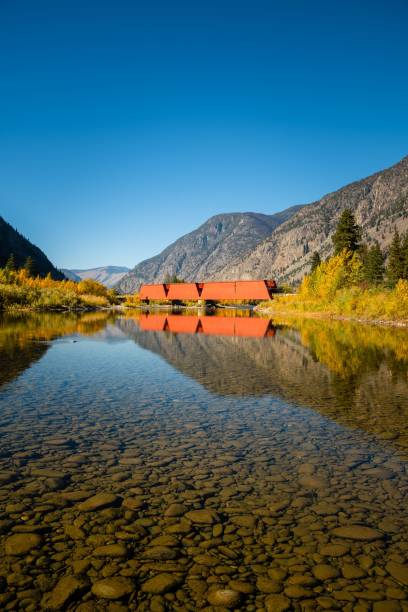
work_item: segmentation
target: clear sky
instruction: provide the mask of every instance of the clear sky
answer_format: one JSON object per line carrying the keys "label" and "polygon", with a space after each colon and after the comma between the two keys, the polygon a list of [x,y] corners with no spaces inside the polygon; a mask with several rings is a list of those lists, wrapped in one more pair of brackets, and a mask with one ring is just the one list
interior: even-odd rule
{"label": "clear sky", "polygon": [[131,266],[155,253],[214,214],[235,211],[275,212],[296,203],[307,203],[343,185],[392,164],[408,154],[408,0],[264,0],[128,0],[0,0],[0,214],[45,251],[58,267],[84,268],[110,264]]}

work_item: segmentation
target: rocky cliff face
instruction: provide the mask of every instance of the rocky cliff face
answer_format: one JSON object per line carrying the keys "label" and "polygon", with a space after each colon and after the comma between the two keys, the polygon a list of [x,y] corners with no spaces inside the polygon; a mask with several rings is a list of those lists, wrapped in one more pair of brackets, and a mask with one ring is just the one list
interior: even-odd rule
{"label": "rocky cliff face", "polygon": [[236,260],[241,261],[260,243],[273,232],[275,228],[295,214],[300,207],[296,206],[274,215],[266,215],[255,213],[241,213],[221,214],[211,218],[194,231],[182,237],[158,255],[140,263],[118,283],[117,288],[124,293],[137,291],[142,283],[163,282],[167,277],[175,275],[185,280],[205,280],[219,278],[222,270]]}
{"label": "rocky cliff face", "polygon": [[36,246],[23,236],[0,216],[0,267],[4,266],[12,253],[13,253],[16,267],[23,267],[28,257],[31,257],[33,261],[33,269],[34,273],[44,277],[49,273],[57,280],[61,280],[65,277],[60,271],[56,269],[43,252]]}
{"label": "rocky cliff face", "polygon": [[402,233],[408,230],[408,156],[402,161],[388,169],[377,173],[365,179],[353,183],[333,193],[327,195],[316,202],[302,208],[288,220],[275,229],[268,238],[256,247],[249,256],[242,258],[236,257],[234,262],[229,262],[220,272],[219,279],[244,279],[273,277],[281,281],[298,281],[309,270],[313,251],[319,251],[323,259],[332,253],[331,236],[335,229],[339,215],[347,207],[352,209],[358,223],[362,226],[364,241],[377,240],[384,251],[388,249],[395,227]]}

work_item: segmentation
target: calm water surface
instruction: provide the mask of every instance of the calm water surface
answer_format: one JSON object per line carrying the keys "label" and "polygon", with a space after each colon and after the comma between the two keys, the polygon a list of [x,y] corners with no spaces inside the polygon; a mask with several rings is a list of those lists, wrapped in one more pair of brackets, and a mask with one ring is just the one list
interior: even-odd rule
{"label": "calm water surface", "polygon": [[293,610],[408,611],[408,331],[315,320],[262,321],[224,313],[218,317],[85,314],[81,316],[42,314],[3,316],[0,323],[0,610],[110,610],[212,610],[233,609],[278,611]]}

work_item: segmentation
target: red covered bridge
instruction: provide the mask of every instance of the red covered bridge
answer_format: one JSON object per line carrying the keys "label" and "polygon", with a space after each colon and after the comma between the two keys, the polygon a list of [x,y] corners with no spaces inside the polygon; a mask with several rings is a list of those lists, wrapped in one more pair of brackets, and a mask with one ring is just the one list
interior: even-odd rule
{"label": "red covered bridge", "polygon": [[140,293],[140,299],[144,301],[157,300],[167,300],[172,302],[183,301],[208,301],[212,302],[224,300],[267,300],[272,299],[272,295],[277,286],[275,280],[250,280],[248,281],[215,281],[199,283],[180,283],[146,284],[141,286]]}
{"label": "red covered bridge", "polygon": [[141,329],[145,331],[165,331],[177,334],[178,333],[213,335],[235,336],[246,337],[266,337],[275,335],[275,330],[269,319],[246,317],[187,316],[152,314],[142,314],[138,319]]}

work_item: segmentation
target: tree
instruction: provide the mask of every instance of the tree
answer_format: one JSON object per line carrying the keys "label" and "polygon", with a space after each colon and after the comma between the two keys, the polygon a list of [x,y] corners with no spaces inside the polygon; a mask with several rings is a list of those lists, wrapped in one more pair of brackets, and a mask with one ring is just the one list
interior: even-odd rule
{"label": "tree", "polygon": [[334,245],[334,254],[338,255],[344,250],[352,253],[358,251],[360,247],[361,235],[361,228],[356,222],[351,209],[346,208],[342,213],[339,219],[336,230],[332,238]]}
{"label": "tree", "polygon": [[367,282],[374,284],[380,284],[383,280],[385,270],[384,267],[384,256],[377,241],[376,240],[374,244],[371,248],[367,249],[366,254],[364,258],[364,277]]}
{"label": "tree", "polygon": [[403,278],[404,266],[404,262],[402,250],[400,237],[397,229],[395,229],[393,239],[390,246],[388,261],[387,271],[387,275],[389,282],[394,286],[400,278]]}
{"label": "tree", "polygon": [[319,253],[316,251],[315,251],[312,256],[311,263],[311,268],[310,272],[313,273],[318,267],[321,263],[321,259]]}
{"label": "tree", "polygon": [[25,262],[24,267],[28,276],[30,277],[34,276],[35,267],[33,258],[30,256],[28,256]]}
{"label": "tree", "polygon": [[403,268],[402,272],[403,274],[402,278],[406,280],[408,280],[408,230],[403,241],[402,242],[401,246],[401,250],[403,262]]}
{"label": "tree", "polygon": [[172,284],[181,283],[185,283],[185,280],[183,279],[178,278],[176,274],[172,274],[174,275],[167,275],[164,281],[165,284]]}
{"label": "tree", "polygon": [[15,271],[16,267],[15,258],[13,253],[11,253],[6,263],[5,268],[6,271],[9,272]]}

